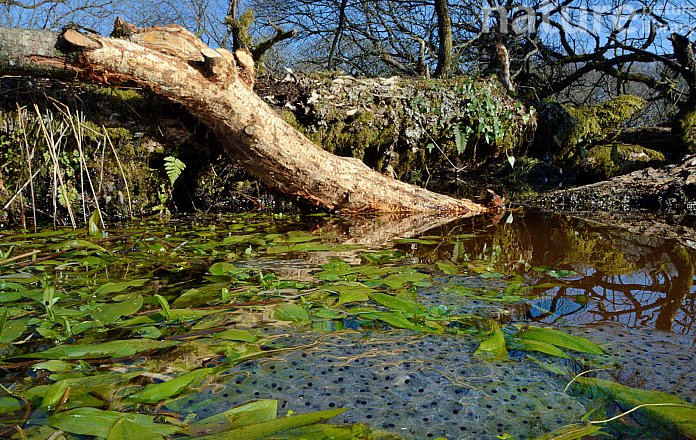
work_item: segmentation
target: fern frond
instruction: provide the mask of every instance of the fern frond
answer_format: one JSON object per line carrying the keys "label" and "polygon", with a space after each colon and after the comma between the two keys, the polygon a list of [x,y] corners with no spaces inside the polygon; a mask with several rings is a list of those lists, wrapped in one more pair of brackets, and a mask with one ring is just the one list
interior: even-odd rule
{"label": "fern frond", "polygon": [[164,158],[165,163],[164,167],[171,184],[173,186],[175,182],[181,174],[186,167],[186,165],[180,160],[172,156],[168,156]]}

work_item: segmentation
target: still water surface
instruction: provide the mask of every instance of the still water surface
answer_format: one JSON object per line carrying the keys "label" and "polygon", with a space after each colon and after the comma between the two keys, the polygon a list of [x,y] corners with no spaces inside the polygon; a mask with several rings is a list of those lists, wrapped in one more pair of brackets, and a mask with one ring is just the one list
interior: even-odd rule
{"label": "still water surface", "polygon": [[[375,296],[374,289],[424,304],[432,326],[455,315],[483,331],[493,321],[507,331],[521,325],[543,325],[588,338],[610,353],[599,376],[635,388],[672,393],[690,403],[696,402],[696,328],[696,251],[673,240],[636,234],[559,214],[516,210],[496,219],[484,216],[455,220],[401,216],[344,218],[253,215],[181,219],[165,224],[128,224],[109,229],[103,252],[72,236],[79,253],[55,253],[50,260],[18,269],[12,263],[0,271],[2,282],[42,284],[42,289],[22,293],[20,287],[0,289],[12,323],[33,324],[44,339],[19,331],[16,337],[24,343],[3,346],[5,356],[46,349],[52,345],[113,338],[140,338],[180,342],[173,359],[155,357],[126,362],[123,368],[195,368],[218,365],[224,360],[213,333],[231,327],[251,329],[274,343],[261,349],[299,347],[270,358],[243,362],[228,370],[222,383],[197,387],[165,405],[165,409],[189,417],[203,417],[255,399],[279,399],[281,410],[304,411],[343,407],[350,408],[335,423],[365,422],[410,438],[531,438],[577,421],[599,406],[597,397],[564,392],[567,380],[539,367],[538,359],[512,345],[509,360],[483,361],[474,354],[482,336],[464,332],[452,337],[453,322],[437,331],[415,332],[421,323],[384,318],[390,309],[413,307]],[[0,236],[0,250],[36,248],[40,241],[49,253],[67,239],[59,232],[34,236],[5,230]],[[606,428],[616,438],[678,438],[678,433],[663,425],[644,430],[640,417],[627,425]],[[1,378],[4,386],[19,390],[47,380],[41,373],[21,378],[31,363],[12,365]],[[160,295],[182,316],[192,313],[189,323],[161,318],[144,324],[144,319],[162,306]],[[54,285],[60,300],[40,327],[46,301],[44,285]],[[310,325],[298,308],[283,312],[295,325],[279,319],[278,306],[288,301],[303,306],[312,316]],[[571,361],[559,360],[555,363],[577,374],[591,365],[580,356]],[[618,409],[610,404],[595,414],[599,417],[614,415]],[[382,300],[381,309],[366,301],[365,291]],[[65,332],[69,326],[80,330],[66,339]],[[27,298],[42,303],[35,312]],[[45,423],[37,415],[29,425]]]}

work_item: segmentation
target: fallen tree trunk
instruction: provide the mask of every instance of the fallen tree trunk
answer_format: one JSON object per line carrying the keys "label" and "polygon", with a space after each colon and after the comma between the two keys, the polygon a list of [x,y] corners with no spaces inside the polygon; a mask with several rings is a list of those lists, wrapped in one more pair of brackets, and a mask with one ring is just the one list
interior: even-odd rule
{"label": "fallen tree trunk", "polygon": [[0,29],[0,74],[74,79],[108,85],[129,84],[135,83],[183,106],[213,131],[230,154],[251,174],[268,187],[305,200],[327,209],[345,212],[398,211],[443,212],[471,215],[483,212],[484,207],[468,200],[459,200],[404,183],[373,171],[357,159],[337,157],[318,147],[285,122],[251,90],[253,66],[245,53],[239,51],[234,55],[222,49],[212,50],[190,33],[177,25],[140,30],[118,21],[114,34],[122,38],[107,38],[70,29],[59,34],[44,31]]}

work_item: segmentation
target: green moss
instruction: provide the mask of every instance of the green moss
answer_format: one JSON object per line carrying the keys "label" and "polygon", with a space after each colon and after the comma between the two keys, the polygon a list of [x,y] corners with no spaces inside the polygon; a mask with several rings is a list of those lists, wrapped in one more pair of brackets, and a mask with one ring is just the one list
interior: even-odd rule
{"label": "green moss", "polygon": [[133,104],[137,103],[138,104],[144,102],[144,97],[138,90],[125,88],[105,87],[103,88],[98,88],[95,93],[105,98],[115,104],[129,103]]}
{"label": "green moss", "polygon": [[[471,169],[488,161],[503,158],[502,152],[515,156],[529,139],[535,125],[534,112],[520,103],[513,101],[495,81],[478,81],[467,78],[444,81],[405,79],[358,79],[314,74],[300,79],[300,89],[312,91],[311,102],[281,102],[280,107],[291,104],[283,109],[283,118],[324,149],[339,155],[360,158],[370,167],[416,184],[430,172],[465,164]],[[296,108],[294,118],[287,114],[287,107]]]}
{"label": "green moss", "polygon": [[579,161],[578,168],[581,173],[594,180],[606,179],[618,175],[623,174],[643,168],[647,166],[655,165],[665,162],[665,156],[661,153],[638,145],[613,143],[607,145],[595,146],[589,150],[587,159]]}
{"label": "green moss", "polygon": [[242,46],[250,50],[253,46],[253,40],[249,32],[249,30],[255,18],[255,14],[251,8],[245,10],[236,22],[236,26],[238,31],[238,37]]}
{"label": "green moss", "polygon": [[682,141],[690,153],[696,153],[696,110],[692,110],[684,115],[679,122],[680,124],[680,130]]}
{"label": "green moss", "polygon": [[610,141],[618,135],[624,122],[646,105],[646,100],[630,95],[622,95],[598,105],[577,107],[567,106],[563,107],[571,119],[570,124],[560,124],[559,131],[555,137],[561,147],[560,159],[572,159],[578,152],[585,151],[598,143]]}

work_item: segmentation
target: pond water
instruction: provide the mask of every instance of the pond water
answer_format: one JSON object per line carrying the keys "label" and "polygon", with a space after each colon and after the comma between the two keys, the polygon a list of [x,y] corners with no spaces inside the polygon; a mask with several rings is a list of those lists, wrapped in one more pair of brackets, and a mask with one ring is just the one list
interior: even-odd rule
{"label": "pond water", "polygon": [[[69,436],[94,435],[112,438],[202,438],[377,438],[531,438],[603,432],[617,438],[687,438],[696,436],[696,323],[696,251],[671,240],[640,235],[558,214],[526,210],[506,213],[502,218],[480,217],[451,220],[436,217],[400,216],[350,218],[253,214],[193,218],[119,225],[90,236],[85,230],[5,231],[0,232],[0,354],[3,364],[0,404],[0,437],[56,438],[62,432]],[[645,403],[650,405],[611,421],[618,414]],[[213,417],[244,404],[235,416]]]}

